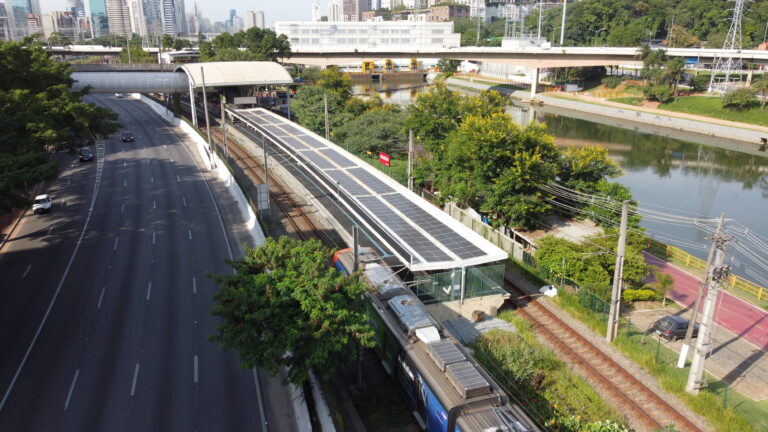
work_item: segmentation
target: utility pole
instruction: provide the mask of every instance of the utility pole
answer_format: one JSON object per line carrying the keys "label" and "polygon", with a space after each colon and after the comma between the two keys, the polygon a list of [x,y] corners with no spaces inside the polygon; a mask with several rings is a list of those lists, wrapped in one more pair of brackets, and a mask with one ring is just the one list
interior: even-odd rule
{"label": "utility pole", "polygon": [[690,346],[694,327],[697,320],[698,311],[701,301],[704,289],[706,288],[712,267],[713,258],[716,250],[720,248],[724,242],[724,238],[720,234],[724,218],[724,214],[721,213],[716,230],[712,238],[712,244],[709,252],[704,275],[697,292],[697,296],[693,308],[693,313],[679,357],[677,367],[682,369],[685,365],[685,362]]}
{"label": "utility pole", "polygon": [[563,0],[563,9],[562,16],[561,29],[560,42],[560,46],[563,46],[564,42],[565,21],[566,19],[567,0]]}
{"label": "utility pole", "polygon": [[[704,385],[702,379],[705,360],[710,348],[710,341],[711,329],[714,325],[713,318],[713,314],[717,297],[720,280],[725,279],[729,276],[730,270],[730,266],[723,266],[724,257],[725,243],[728,239],[727,236],[722,236],[717,249],[714,268],[713,267],[702,313],[701,326],[699,332],[686,387],[686,392],[697,395],[699,391]],[[693,329],[695,325],[695,321],[691,321],[689,325],[689,329]]]}
{"label": "utility pole", "polygon": [[325,130],[325,139],[329,141],[329,126],[328,107],[327,94],[324,94],[324,108]]}
{"label": "utility pole", "polygon": [[478,13],[478,18],[476,34],[476,46],[480,47],[480,37],[481,21],[481,17],[479,12],[479,8],[477,9]]}
{"label": "utility pole", "polygon": [[542,11],[543,4],[543,0],[540,0],[539,5],[539,11],[537,29],[537,39],[541,39],[541,27],[542,17],[543,9]]}
{"label": "utility pole", "polygon": [[607,329],[606,339],[609,343],[613,341],[618,331],[618,325],[620,313],[620,304],[623,281],[623,273],[624,257],[626,245],[629,201],[625,200],[622,204],[622,211],[620,229],[620,234],[618,244],[613,282],[608,324]]}
{"label": "utility pole", "polygon": [[[203,101],[207,132],[207,139],[210,152],[213,151],[211,145],[211,137],[209,117],[207,101],[207,92],[206,88],[204,72],[204,67],[200,67],[203,92]],[[194,105],[191,109],[195,109]]]}
{"label": "utility pole", "polygon": [[412,156],[414,144],[413,130],[411,129],[409,130],[408,153],[408,163],[407,172],[408,180],[407,178],[408,189],[413,192],[413,156]]}
{"label": "utility pole", "polygon": [[228,157],[228,146],[226,126],[226,100],[224,95],[221,95],[221,106],[222,124],[221,128],[222,128],[223,139],[224,153],[225,157]]}

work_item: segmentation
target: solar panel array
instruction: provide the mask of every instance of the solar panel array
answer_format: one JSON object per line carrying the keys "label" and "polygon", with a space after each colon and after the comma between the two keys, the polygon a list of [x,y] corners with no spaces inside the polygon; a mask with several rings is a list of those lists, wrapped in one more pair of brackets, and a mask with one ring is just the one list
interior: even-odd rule
{"label": "solar panel array", "polygon": [[[380,228],[387,231],[384,238],[392,238],[391,234],[396,235],[396,240],[409,250],[413,264],[443,262],[447,263],[486,256],[486,252],[474,245],[468,239],[372,173],[360,166],[361,162],[352,160],[333,145],[297,127],[286,120],[263,109],[237,110],[237,114],[248,121],[257,129],[265,132],[320,173],[327,185],[336,187],[338,192],[352,197],[367,214],[363,216],[368,221],[373,220]],[[397,250],[396,245],[389,245]]]}

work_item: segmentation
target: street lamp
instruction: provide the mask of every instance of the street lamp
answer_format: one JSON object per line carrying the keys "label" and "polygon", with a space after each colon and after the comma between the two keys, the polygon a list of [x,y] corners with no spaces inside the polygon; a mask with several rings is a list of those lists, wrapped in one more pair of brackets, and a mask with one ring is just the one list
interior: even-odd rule
{"label": "street lamp", "polygon": [[607,30],[607,28],[602,28],[598,30],[597,30],[595,34],[595,37],[594,46],[597,46],[597,42],[599,33],[605,30]]}

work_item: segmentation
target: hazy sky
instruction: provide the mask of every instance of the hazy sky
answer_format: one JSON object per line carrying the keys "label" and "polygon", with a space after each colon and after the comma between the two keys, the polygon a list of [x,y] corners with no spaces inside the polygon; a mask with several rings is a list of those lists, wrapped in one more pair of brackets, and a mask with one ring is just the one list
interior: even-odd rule
{"label": "hazy sky", "polygon": [[[230,9],[236,9],[239,16],[243,17],[246,10],[260,10],[264,11],[267,26],[271,26],[276,21],[303,21],[311,19],[311,10],[314,0],[198,0],[197,4],[203,15],[213,21],[222,21],[228,18]],[[64,10],[66,0],[41,0],[41,7],[44,13],[54,10]],[[319,0],[323,15],[327,14],[327,6],[328,0]],[[187,13],[192,10],[193,0],[184,0]]]}

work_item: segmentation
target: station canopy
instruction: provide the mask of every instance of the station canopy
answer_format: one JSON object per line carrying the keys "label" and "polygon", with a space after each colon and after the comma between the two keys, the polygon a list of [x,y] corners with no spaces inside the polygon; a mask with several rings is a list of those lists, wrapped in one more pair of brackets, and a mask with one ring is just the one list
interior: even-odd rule
{"label": "station canopy", "polygon": [[203,72],[206,87],[225,87],[271,85],[285,85],[293,83],[293,79],[285,68],[276,62],[260,61],[242,61],[238,62],[213,62],[184,64],[177,67],[176,72],[186,72],[193,88],[203,88]]}
{"label": "station canopy", "polygon": [[229,110],[231,114],[272,141],[304,166],[331,194],[335,196],[412,271],[444,270],[467,267],[504,260],[508,254],[441,210],[360,159],[333,143],[300,126],[262,108]]}

